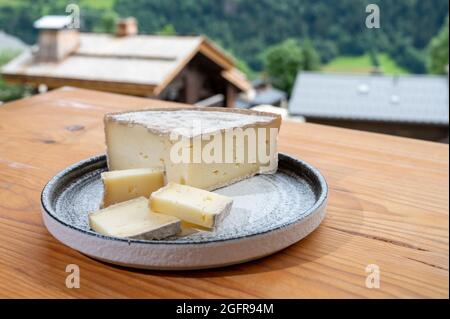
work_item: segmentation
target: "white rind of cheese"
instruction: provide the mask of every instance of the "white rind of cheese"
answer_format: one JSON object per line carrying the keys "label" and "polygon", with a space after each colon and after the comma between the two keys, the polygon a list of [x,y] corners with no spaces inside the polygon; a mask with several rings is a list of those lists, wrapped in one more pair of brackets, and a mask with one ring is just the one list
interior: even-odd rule
{"label": "white rind of cheese", "polygon": [[[200,162],[180,163],[174,162],[170,157],[171,148],[178,142],[170,140],[170,135],[174,130],[189,141],[187,147],[192,150],[199,138],[202,151],[209,141],[201,140],[201,134],[219,135],[224,141],[227,130],[239,128],[244,130],[248,128],[262,129],[267,131],[265,140],[258,138],[254,147],[257,152],[268,144],[269,131],[274,129],[277,134],[281,123],[281,117],[276,114],[246,110],[219,108],[167,108],[165,109],[154,109],[122,113],[107,114],[104,119],[107,150],[108,166],[110,170],[119,170],[135,168],[164,167],[166,175],[168,181],[192,186],[207,190],[213,190],[228,185],[257,174],[270,174],[276,172],[278,164],[278,157],[276,139],[270,141],[270,162],[262,163],[258,158],[253,162],[247,158],[242,162],[230,162],[206,163],[202,158]],[[241,150],[245,154],[250,145],[244,144]],[[195,123],[201,123],[201,130],[196,132]],[[232,152],[238,152],[237,147]]]}
{"label": "white rind of cheese", "polygon": [[150,206],[153,211],[177,217],[186,222],[208,228],[215,228],[229,213],[231,209],[233,201],[231,198],[225,196],[189,186],[172,183],[168,183],[168,185],[153,193],[150,198]]}
{"label": "white rind of cheese", "polygon": [[107,207],[110,205],[126,201],[143,196],[147,198],[155,191],[164,186],[164,170],[161,168],[143,168],[139,169],[133,169],[113,171],[103,172],[101,176],[104,188],[102,207]]}
{"label": "white rind of cheese", "polygon": [[175,235],[181,231],[181,220],[175,217],[163,214],[152,212],[149,207],[148,199],[144,197],[139,198],[113,205],[95,212],[89,213],[89,222],[91,229],[101,234],[108,236],[125,238],[142,239],[150,240],[155,239],[163,239]]}

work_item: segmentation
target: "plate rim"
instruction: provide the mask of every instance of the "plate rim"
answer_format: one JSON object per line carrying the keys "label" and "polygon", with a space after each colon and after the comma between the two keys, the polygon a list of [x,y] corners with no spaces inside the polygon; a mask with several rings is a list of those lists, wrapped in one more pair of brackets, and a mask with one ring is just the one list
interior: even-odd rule
{"label": "plate rim", "polygon": [[276,227],[263,231],[231,238],[214,239],[199,241],[191,241],[187,242],[171,240],[148,240],[123,238],[108,236],[85,230],[59,219],[56,215],[51,207],[51,201],[48,195],[55,184],[64,176],[86,165],[101,161],[106,162],[107,158],[106,154],[95,155],[72,164],[61,170],[48,181],[43,188],[40,198],[41,202],[42,213],[45,213],[55,221],[63,226],[95,238],[112,241],[141,244],[156,245],[201,245],[240,240],[273,232],[293,225],[301,221],[315,212],[321,209],[326,204],[328,197],[328,185],[324,177],[317,168],[303,160],[294,157],[282,152],[278,152],[279,162],[283,159],[289,161],[294,162],[303,166],[311,172],[317,179],[321,192],[313,205],[309,209],[305,210],[303,214],[294,220],[280,225]]}

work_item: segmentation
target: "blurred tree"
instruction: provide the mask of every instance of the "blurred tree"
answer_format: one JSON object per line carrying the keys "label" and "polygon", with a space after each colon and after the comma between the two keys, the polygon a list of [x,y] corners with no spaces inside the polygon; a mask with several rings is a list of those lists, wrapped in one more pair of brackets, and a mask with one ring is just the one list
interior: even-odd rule
{"label": "blurred tree", "polygon": [[369,52],[370,59],[373,67],[377,68],[380,67],[380,62],[378,57],[378,53],[376,49],[373,47],[372,47]]}
{"label": "blurred tree", "polygon": [[289,93],[290,93],[293,87],[298,71],[304,68],[304,59],[303,52],[298,42],[293,39],[288,39],[281,43],[270,47],[264,52],[264,64],[266,73],[271,79],[274,86]]}
{"label": "blurred tree", "polygon": [[111,10],[107,10],[109,11],[106,11],[101,15],[100,20],[98,24],[94,25],[94,32],[105,33],[114,33],[116,28],[116,23],[119,18],[118,14]]}
{"label": "blurred tree", "polygon": [[401,50],[400,53],[402,57],[399,61],[399,65],[409,70],[413,73],[420,74],[424,74],[426,71],[426,65],[425,56],[422,50],[419,50],[411,46],[408,46]]}
{"label": "blurred tree", "polygon": [[424,50],[415,48],[412,44],[412,38],[406,37],[399,33],[392,35],[396,40],[392,42],[392,45],[388,53],[396,62],[400,66],[406,69],[412,73],[421,74],[426,73],[426,59],[425,55]]}
{"label": "blurred tree", "polygon": [[321,63],[325,64],[329,62],[335,58],[339,55],[339,50],[335,43],[329,40],[315,40],[314,43],[314,47],[316,48],[319,55],[321,59]]}
{"label": "blurred tree", "polygon": [[303,69],[308,71],[312,71],[319,70],[320,66],[320,62],[321,60],[319,55],[313,45],[309,38],[305,39],[302,44],[303,62]]}
{"label": "blurred tree", "polygon": [[236,56],[236,55],[232,49],[225,49],[220,41],[213,41],[214,45],[218,47],[233,59],[235,65],[238,70],[245,74],[248,79],[252,80],[256,78],[257,77],[257,73],[248,65],[246,61]]}
{"label": "blurred tree", "polygon": [[246,77],[250,80],[256,79],[257,75],[244,60],[240,59],[241,58],[234,57],[235,63],[236,68],[246,75]]}
{"label": "blurred tree", "polygon": [[428,47],[428,57],[427,66],[429,73],[440,74],[446,73],[446,68],[449,63],[449,19],[447,16],[447,19],[443,26],[441,30],[431,41]]}
{"label": "blurred tree", "polygon": [[175,27],[171,24],[165,24],[162,29],[157,33],[160,35],[164,35],[169,36],[176,35],[176,31]]}

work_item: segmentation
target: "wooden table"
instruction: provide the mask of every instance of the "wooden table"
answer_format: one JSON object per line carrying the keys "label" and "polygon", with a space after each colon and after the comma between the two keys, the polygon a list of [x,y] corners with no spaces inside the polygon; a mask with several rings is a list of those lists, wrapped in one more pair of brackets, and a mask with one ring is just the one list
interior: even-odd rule
{"label": "wooden table", "polygon": [[[449,297],[449,149],[446,145],[310,124],[283,123],[280,138],[280,150],[306,160],[320,169],[329,183],[330,191],[328,214],[321,226],[307,238],[283,251],[263,259],[222,269],[183,272],[139,271],[108,265],[89,258],[61,244],[48,233],[43,224],[40,211],[40,193],[45,183],[56,173],[68,165],[93,155],[103,153],[105,149],[102,118],[106,112],[166,105],[171,105],[165,102],[69,88],[54,91],[0,106],[0,297],[169,297],[176,298],[221,297],[245,298],[352,297]],[[65,287],[67,264],[76,264],[80,266],[81,286],[78,290]],[[380,288],[366,288],[366,266],[375,263],[380,269]]]}

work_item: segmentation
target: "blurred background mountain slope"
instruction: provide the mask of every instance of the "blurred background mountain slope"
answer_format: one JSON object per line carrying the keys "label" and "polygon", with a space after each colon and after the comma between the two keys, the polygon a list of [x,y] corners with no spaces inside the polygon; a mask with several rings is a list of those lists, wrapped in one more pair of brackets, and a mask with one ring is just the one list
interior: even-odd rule
{"label": "blurred background mountain slope", "polygon": [[[135,16],[139,22],[139,31],[145,33],[174,32],[181,34],[205,34],[231,52],[252,70],[258,72],[264,69],[264,51],[269,47],[291,38],[301,42],[309,38],[324,65],[340,56],[361,56],[370,52],[382,52],[403,70],[413,73],[425,73],[427,69],[427,48],[444,24],[448,13],[448,0],[429,0],[425,1],[409,0],[344,0],[340,1],[290,0],[261,0],[257,1],[245,0],[220,0],[216,1],[202,0],[105,0],[90,1],[73,1],[81,6],[82,28],[85,31],[108,32],[115,24],[111,22],[117,16]],[[46,14],[64,14],[68,2],[64,0],[47,1],[41,0],[34,1],[20,0],[12,1],[0,0],[0,29],[23,40],[29,44],[35,43],[37,32],[32,27],[33,21]],[[363,21],[366,17],[365,6],[370,3],[377,3],[381,9],[381,28],[377,30],[365,28]],[[432,67],[432,71],[437,72],[439,68]]]}

